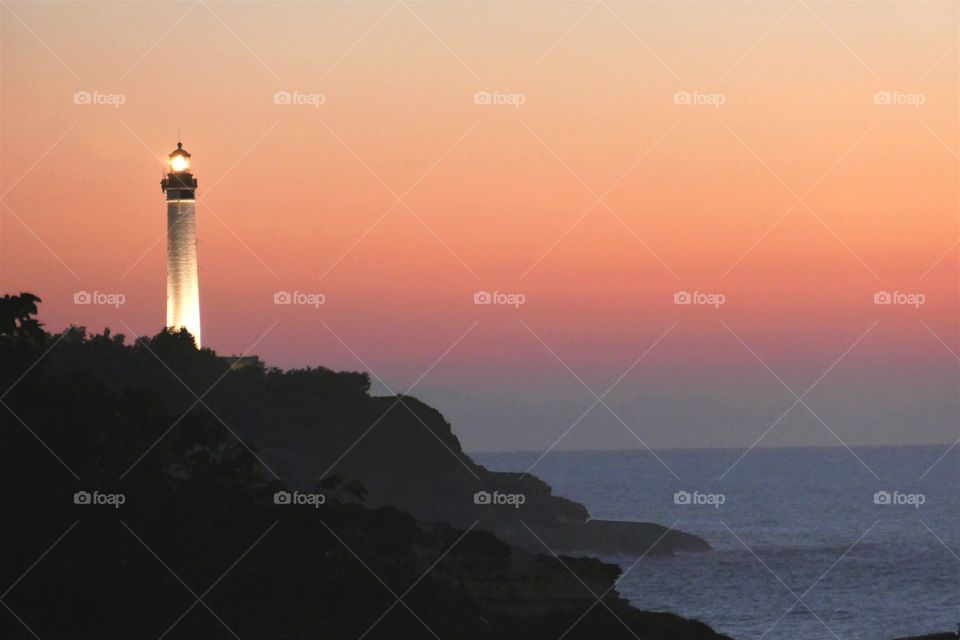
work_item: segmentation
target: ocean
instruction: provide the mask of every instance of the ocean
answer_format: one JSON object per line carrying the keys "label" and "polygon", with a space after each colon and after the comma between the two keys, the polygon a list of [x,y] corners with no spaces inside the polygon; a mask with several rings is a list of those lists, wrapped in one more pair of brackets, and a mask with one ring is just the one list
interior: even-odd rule
{"label": "ocean", "polygon": [[744,451],[722,450],[612,451],[552,451],[538,462],[539,453],[478,453],[471,456],[493,471],[530,471],[551,485],[555,493],[585,504],[593,518],[656,522],[702,536],[715,551],[669,557],[604,557],[628,570],[617,589],[639,609],[671,612],[702,621],[737,640],[890,639],[901,636],[957,630],[960,613],[960,446],[946,454],[947,447],[833,448],[754,449],[737,462]]}

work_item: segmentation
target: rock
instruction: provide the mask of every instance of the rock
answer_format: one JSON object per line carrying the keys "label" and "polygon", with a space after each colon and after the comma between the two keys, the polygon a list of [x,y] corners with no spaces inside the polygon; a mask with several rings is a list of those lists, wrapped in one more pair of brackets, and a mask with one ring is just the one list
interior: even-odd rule
{"label": "rock", "polygon": [[677,530],[671,530],[659,524],[643,522],[626,522],[606,520],[590,520],[581,526],[567,526],[544,529],[538,533],[548,545],[559,551],[587,553],[593,552],[603,555],[637,557],[644,555],[671,555],[677,552],[697,552],[710,551],[711,547],[703,538]]}
{"label": "rock", "polygon": [[[427,522],[445,522],[465,529],[479,521],[479,528],[493,532],[525,549],[543,551],[543,546],[529,531],[541,532],[549,546],[568,552],[634,556],[710,550],[709,544],[700,538],[678,531],[665,532],[664,526],[650,523],[592,520],[585,506],[552,493],[551,486],[531,474],[492,472],[472,460],[463,450],[452,427],[438,410],[410,396],[371,397],[367,374],[331,371],[322,367],[284,372],[257,364],[235,369],[211,352],[168,347],[160,356],[192,389],[211,389],[203,400],[243,441],[257,444],[261,457],[287,485],[307,492],[325,479],[335,476],[365,488],[367,507],[394,507]],[[48,367],[62,372],[85,370],[117,388],[137,387],[160,395],[172,413],[179,414],[195,405],[196,398],[180,385],[170,385],[171,374],[151,352],[137,348],[124,352],[122,346],[90,358],[91,345],[65,341],[50,355]],[[477,504],[476,494],[522,496],[522,505]],[[164,342],[156,342],[151,350],[164,349]]]}
{"label": "rock", "polygon": [[[370,398],[365,376],[326,371],[268,372],[253,365],[237,369],[180,337],[163,334],[150,343],[161,355],[102,336],[86,339],[80,331],[71,333],[47,360],[31,342],[0,344],[0,355],[21,368],[0,368],[11,406],[58,451],[69,452],[73,475],[66,474],[36,445],[33,429],[21,429],[11,412],[0,413],[0,446],[16,453],[5,466],[10,488],[7,508],[16,526],[0,527],[0,565],[20,574],[26,560],[43,554],[9,598],[9,612],[22,622],[21,637],[155,637],[162,632],[188,638],[224,637],[226,621],[244,637],[300,640],[304,638],[418,640],[430,636],[463,640],[726,640],[699,622],[633,608],[615,590],[620,568],[593,558],[559,557],[538,546],[541,534],[561,548],[601,547],[631,553],[658,542],[664,553],[702,544],[653,524],[591,521],[584,506],[552,495],[548,485],[529,475],[492,473],[467,458],[440,413],[419,404],[398,406],[395,399]],[[68,503],[72,493],[93,488],[125,496],[123,511]],[[212,406],[180,413],[192,405],[156,358],[163,358],[190,387],[217,388],[204,399]],[[276,499],[297,485],[316,485],[322,477],[325,500],[312,506]],[[474,491],[522,491],[526,500],[502,505],[474,499]],[[469,527],[425,522],[395,508],[370,508],[396,502],[413,512],[470,523]],[[208,585],[203,604],[212,616],[191,604],[192,586]],[[256,452],[255,446],[288,482],[268,477]],[[50,540],[72,520],[61,536],[64,546],[51,554]],[[512,535],[525,544],[512,545],[500,538]]]}

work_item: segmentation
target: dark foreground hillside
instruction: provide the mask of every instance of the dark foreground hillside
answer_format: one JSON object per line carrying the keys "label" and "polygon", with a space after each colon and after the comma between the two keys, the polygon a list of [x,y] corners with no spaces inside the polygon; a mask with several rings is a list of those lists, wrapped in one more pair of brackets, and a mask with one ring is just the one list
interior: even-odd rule
{"label": "dark foreground hillside", "polygon": [[[369,397],[366,376],[317,370],[284,373],[254,368],[231,371],[215,353],[195,350],[188,335],[163,333],[133,346],[110,334],[88,337],[78,330],[50,337],[33,321],[33,299],[13,297],[0,304],[0,390],[0,446],[3,452],[4,526],[0,528],[0,638],[203,638],[282,639],[435,638],[544,638],[719,638],[707,626],[670,615],[637,611],[619,598],[614,588],[620,569],[593,559],[557,557],[542,547],[540,553],[503,542],[477,522],[444,524],[437,518],[418,518],[369,500],[391,469],[378,468],[365,483],[363,449],[354,465],[314,476],[312,488],[302,478],[288,483],[283,470],[261,460],[257,439],[236,436],[258,428],[265,440],[290,443],[291,432],[308,444],[311,435],[333,449],[331,433],[344,433],[344,447],[326,452],[331,463],[350,445],[345,435],[365,429],[383,413],[382,399]],[[396,458],[411,456],[411,445],[434,445],[397,468],[432,466],[430,478],[465,473],[464,464],[475,470],[477,486],[491,479],[464,455],[439,414],[420,403],[387,416],[380,437],[368,436],[375,447],[391,446]],[[534,527],[568,510],[576,520],[579,504],[553,501],[543,484],[542,512],[530,511]],[[417,486],[419,479],[396,476],[395,485],[434,493],[439,504],[462,499],[445,494],[445,485]],[[428,433],[413,411],[428,418],[437,431]],[[437,455],[438,436],[454,451]],[[308,415],[329,417],[306,425]],[[223,375],[208,397],[203,393]]]}

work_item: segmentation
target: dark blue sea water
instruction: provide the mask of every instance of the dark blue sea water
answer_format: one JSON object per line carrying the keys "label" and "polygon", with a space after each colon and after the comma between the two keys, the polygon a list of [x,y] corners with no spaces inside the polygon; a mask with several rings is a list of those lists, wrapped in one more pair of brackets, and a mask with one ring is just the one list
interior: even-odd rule
{"label": "dark blue sea water", "polygon": [[[700,620],[737,639],[888,639],[904,635],[957,630],[960,608],[960,446],[938,461],[948,449],[944,446],[891,448],[837,449],[755,449],[737,462],[743,451],[721,450],[657,451],[662,463],[646,450],[552,452],[536,463],[531,472],[551,484],[555,492],[585,504],[595,518],[660,522],[702,536],[716,549],[712,553],[642,558],[604,558],[631,569],[618,584],[619,591],[641,609],[673,612]],[[526,471],[541,455],[537,453],[483,453],[472,457],[492,470]],[[684,491],[701,504],[676,504],[675,492]]]}

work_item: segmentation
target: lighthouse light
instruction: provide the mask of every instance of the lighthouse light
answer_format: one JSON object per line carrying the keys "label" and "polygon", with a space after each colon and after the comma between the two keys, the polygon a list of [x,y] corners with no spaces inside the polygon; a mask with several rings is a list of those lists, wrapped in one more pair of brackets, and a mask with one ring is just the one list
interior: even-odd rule
{"label": "lighthouse light", "polygon": [[176,154],[171,157],[169,162],[171,170],[175,172],[180,172],[188,170],[190,166],[189,158],[183,155]]}

